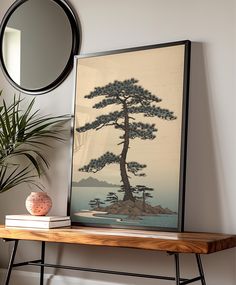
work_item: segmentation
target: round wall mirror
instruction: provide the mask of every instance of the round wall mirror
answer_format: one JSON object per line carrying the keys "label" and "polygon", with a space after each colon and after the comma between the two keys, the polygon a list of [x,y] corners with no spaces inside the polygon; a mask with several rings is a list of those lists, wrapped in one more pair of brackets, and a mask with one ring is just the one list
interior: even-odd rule
{"label": "round wall mirror", "polygon": [[78,22],[76,16],[71,7],[65,0],[17,0],[10,8],[4,17],[0,27],[0,63],[4,74],[11,84],[16,88],[24,93],[36,95],[46,93],[57,87],[67,76],[72,68],[74,55],[78,53],[80,42],[80,31]]}

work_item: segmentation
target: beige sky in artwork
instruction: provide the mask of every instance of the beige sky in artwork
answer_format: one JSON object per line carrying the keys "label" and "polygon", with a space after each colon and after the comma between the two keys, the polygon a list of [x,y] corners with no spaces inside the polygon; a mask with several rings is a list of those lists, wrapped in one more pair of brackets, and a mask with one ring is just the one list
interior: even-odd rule
{"label": "beige sky in artwork", "polygon": [[[162,99],[158,106],[172,110],[177,117],[177,120],[167,121],[156,118],[145,118],[139,114],[135,115],[136,121],[144,122],[155,123],[158,130],[156,139],[152,140],[142,140],[137,138],[130,141],[130,147],[127,161],[136,161],[143,164],[147,164],[147,168],[145,169],[146,177],[135,177],[130,180],[132,185],[142,184],[153,188],[164,195],[175,195],[178,193],[181,137],[182,100],[183,92],[184,44],[162,48],[160,48],[96,57],[82,58],[78,60],[77,73],[76,98],[76,116],[75,127],[83,126],[85,123],[93,121],[99,115],[106,114],[115,110],[120,107],[109,106],[103,109],[95,109],[91,106],[104,98],[85,99],[84,96],[90,93],[96,87],[101,87],[115,80],[122,80],[134,78],[139,80],[138,84],[147,89],[155,95]],[[73,162],[73,181],[79,181],[80,179],[92,176],[100,180],[104,180],[111,183],[120,184],[119,165],[110,165],[106,167],[101,171],[95,174],[79,172],[77,169],[88,163],[91,159],[99,157],[106,152],[110,151],[116,154],[120,154],[122,146],[118,145],[121,132],[111,127],[106,127],[98,131],[91,130],[81,134],[75,133],[75,144]],[[178,198],[176,195],[176,204]]]}

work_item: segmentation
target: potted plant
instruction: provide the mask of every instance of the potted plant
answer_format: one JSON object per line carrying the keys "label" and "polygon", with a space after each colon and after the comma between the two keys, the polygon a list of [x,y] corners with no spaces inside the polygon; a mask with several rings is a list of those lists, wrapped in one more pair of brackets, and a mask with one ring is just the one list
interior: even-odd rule
{"label": "potted plant", "polygon": [[0,193],[7,191],[23,183],[34,186],[42,190],[43,186],[36,178],[39,178],[44,173],[46,168],[49,168],[49,163],[44,152],[45,152],[45,148],[50,148],[50,142],[53,140],[62,141],[61,132],[61,124],[68,120],[65,116],[43,116],[39,114],[39,110],[33,112],[33,107],[35,102],[35,98],[30,101],[23,110],[21,106],[23,99],[19,97],[14,96],[13,104],[12,102],[9,106],[3,98],[0,107]]}

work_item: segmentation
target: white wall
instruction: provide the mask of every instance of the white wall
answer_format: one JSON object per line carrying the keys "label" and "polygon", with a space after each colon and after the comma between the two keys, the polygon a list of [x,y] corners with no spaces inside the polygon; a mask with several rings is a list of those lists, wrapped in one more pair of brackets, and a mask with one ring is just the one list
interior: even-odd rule
{"label": "white wall", "polygon": [[[197,1],[189,0],[182,0],[176,1],[164,0],[70,0],[80,17],[83,32],[82,53],[109,50],[186,39],[193,40],[190,99],[189,137],[186,204],[186,230],[236,233],[236,210],[235,206],[236,196],[235,186],[236,182],[235,168],[236,162],[236,134],[234,126],[235,100],[236,82],[235,84],[236,66],[235,50],[236,42],[236,9],[234,0],[201,0]],[[52,262],[59,260],[63,263],[76,264],[129,271],[156,273],[174,272],[174,268],[171,264],[172,258],[160,253],[122,249],[112,249],[100,247],[84,247],[49,245],[47,256],[48,260]],[[50,181],[46,184],[54,202],[53,213],[58,214],[66,214],[66,203],[69,163],[67,146],[56,146],[61,150],[51,154],[52,160],[52,166],[48,174]],[[228,250],[208,256],[203,257],[208,285],[233,285],[236,281],[236,250]],[[38,97],[37,103],[43,112],[56,114],[69,113],[71,109],[71,99],[73,95],[73,76],[72,75],[58,88],[49,94]],[[2,223],[6,213],[22,213],[24,200],[30,190],[23,187],[0,196],[0,218]],[[102,275],[66,273],[91,279],[91,285],[95,279],[106,282],[110,281],[122,284],[154,285],[167,283],[120,277],[111,277]],[[19,253],[19,258],[37,256],[38,248],[33,244],[23,243]],[[195,269],[192,265],[192,257],[183,256],[184,269],[182,273],[188,276],[195,273]],[[14,91],[0,73],[0,86],[5,90],[5,97],[10,100]],[[1,243],[0,266],[6,266],[8,246]],[[0,17],[13,1],[2,0],[0,6]],[[57,255],[52,252],[55,248],[61,249]]]}

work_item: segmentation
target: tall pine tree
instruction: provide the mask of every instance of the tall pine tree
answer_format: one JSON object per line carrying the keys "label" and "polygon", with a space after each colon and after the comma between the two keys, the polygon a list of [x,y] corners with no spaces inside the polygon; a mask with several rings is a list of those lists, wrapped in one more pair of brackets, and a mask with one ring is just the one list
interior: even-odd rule
{"label": "tall pine tree", "polygon": [[132,78],[124,81],[115,81],[106,85],[103,87],[97,87],[84,98],[91,99],[101,96],[101,101],[93,105],[93,108],[98,109],[102,109],[110,105],[119,106],[120,109],[97,117],[93,122],[87,123],[83,126],[76,129],[79,133],[86,132],[90,130],[94,130],[98,131],[106,127],[114,127],[122,132],[119,145],[122,145],[121,151],[118,155],[108,151],[98,158],[92,160],[86,165],[79,169],[79,171],[96,173],[101,170],[106,166],[110,164],[119,164],[122,186],[124,193],[123,201],[129,200],[134,201],[133,188],[130,183],[130,178],[127,173],[130,173],[136,176],[145,176],[145,173],[141,171],[147,166],[134,161],[126,162],[131,140],[138,138],[142,140],[152,140],[156,138],[155,134],[157,131],[155,124],[145,123],[136,120],[135,115],[137,114],[141,114],[145,117],[157,117],[164,120],[172,120],[176,119],[173,113],[167,109],[160,108],[157,104],[162,100],[138,84],[137,86],[138,80]]}

